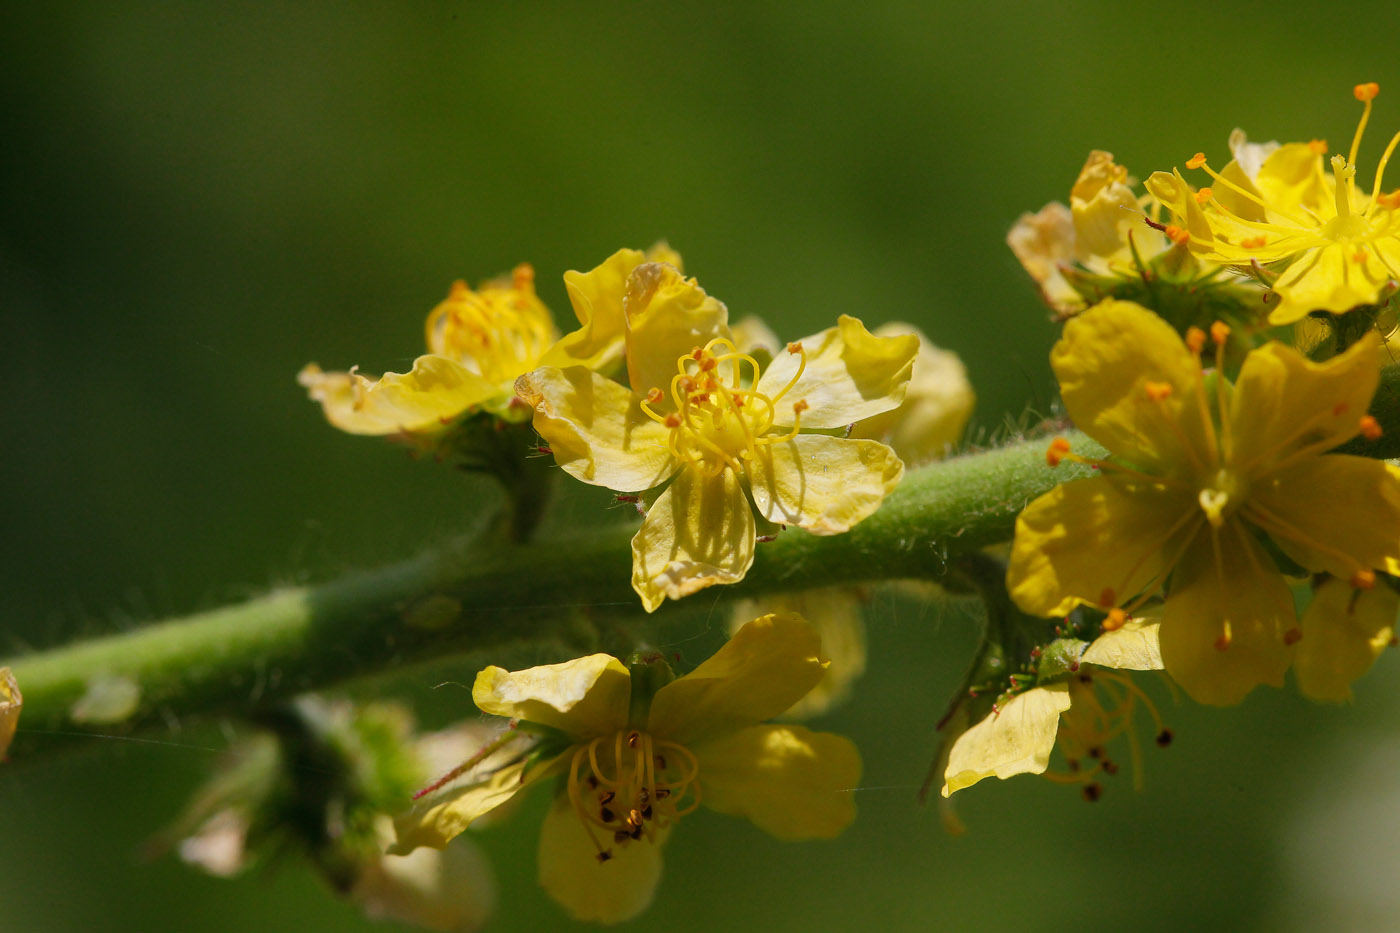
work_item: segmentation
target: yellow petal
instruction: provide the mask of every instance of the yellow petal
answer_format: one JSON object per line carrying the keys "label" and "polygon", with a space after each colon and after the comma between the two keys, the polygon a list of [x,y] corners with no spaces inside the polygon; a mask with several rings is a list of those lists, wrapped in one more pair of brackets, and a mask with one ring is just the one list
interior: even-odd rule
{"label": "yellow petal", "polygon": [[1120,628],[1112,631],[1106,631],[1092,642],[1081,657],[1080,662],[1108,668],[1132,670],[1160,670],[1164,668],[1159,643],[1160,611],[1150,617],[1141,617],[1130,619]]}
{"label": "yellow petal", "polygon": [[1141,224],[1141,214],[1136,196],[1127,183],[1127,170],[1115,163],[1111,153],[1094,149],[1090,154],[1071,192],[1071,208],[1075,232],[1076,253],[1082,260],[1092,256],[1109,257],[1120,251],[1127,242],[1127,231]]}
{"label": "yellow petal", "polygon": [[1065,279],[1061,267],[1075,260],[1075,232],[1071,212],[1065,205],[1053,201],[1036,214],[1023,213],[1007,234],[1006,241],[1015,256],[1040,289],[1042,295],[1051,308],[1060,312],[1076,311],[1084,307],[1084,299]]}
{"label": "yellow petal", "polygon": [[655,841],[645,839],[616,843],[610,837],[597,841],[611,852],[607,861],[599,861],[598,849],[566,795],[559,795],[545,817],[541,832],[538,854],[539,881],[544,890],[576,920],[608,924],[621,922],[639,915],[650,905],[662,872],[661,847],[667,835],[667,830],[659,830]]}
{"label": "yellow petal", "polygon": [[[1167,671],[1197,702],[1222,706],[1238,703],[1258,684],[1281,685],[1293,653],[1283,636],[1296,623],[1292,595],[1283,577],[1273,567],[1269,558],[1247,533],[1242,535],[1239,523],[1231,521],[1217,531],[1218,547],[1212,540],[1213,529],[1206,527],[1198,534],[1174,572],[1159,632],[1161,654]],[[1226,647],[1220,647],[1227,626],[1230,638]]]}
{"label": "yellow petal", "polygon": [[1070,707],[1068,684],[1059,683],[1031,689],[1012,698],[1004,706],[964,732],[954,743],[949,755],[942,795],[946,797],[987,777],[1007,778],[1022,773],[1041,773],[1046,769],[1057,734],[1060,714]]}
{"label": "yellow petal", "polygon": [[630,698],[630,674],[622,663],[610,655],[594,654],[567,662],[538,666],[513,673],[492,665],[478,673],[473,688],[473,701],[483,712],[553,727],[576,739],[585,739],[612,732],[625,725]]}
{"label": "yellow petal", "polygon": [[546,366],[521,376],[514,387],[517,394],[534,408],[534,427],[547,441],[558,464],[573,477],[588,483],[625,492],[645,491],[661,483],[675,471],[678,465],[668,446],[670,429],[646,416],[637,397],[622,386],[578,365],[564,369]]}
{"label": "yellow petal", "polygon": [[943,456],[947,450],[958,442],[975,405],[975,396],[962,363],[956,354],[936,347],[917,328],[901,323],[889,323],[876,329],[876,336],[911,334],[919,340],[919,348],[904,401],[897,408],[857,422],[850,437],[879,440],[889,445],[905,463],[928,461]]}
{"label": "yellow petal", "polygon": [[861,607],[869,598],[867,590],[853,585],[814,589],[765,597],[761,603],[757,600],[737,600],[731,609],[729,629],[731,636],[766,609],[771,612],[794,613],[806,619],[820,639],[821,653],[830,660],[820,683],[782,715],[783,719],[802,720],[823,714],[847,700],[854,684],[865,672],[867,661],[866,628]]}
{"label": "yellow petal", "polygon": [[1355,590],[1345,581],[1331,578],[1318,588],[1301,621],[1302,637],[1297,646],[1294,667],[1300,691],[1311,700],[1342,703],[1352,699],[1351,683],[1367,671],[1378,656],[1392,643],[1400,601],[1400,595],[1388,586],[1379,585],[1369,590]]}
{"label": "yellow petal", "polygon": [[[1400,558],[1400,472],[1383,462],[1356,456],[1331,454],[1308,458],[1271,476],[1267,485],[1252,492],[1245,513],[1270,535],[1288,555],[1310,570],[1327,572],[1346,580],[1359,569],[1380,568]],[[1267,513],[1256,518],[1262,508]]]}
{"label": "yellow petal", "polygon": [[903,465],[892,449],[876,441],[847,439],[818,435],[799,435],[789,441],[761,446],[757,458],[746,463],[754,504],[760,514],[772,522],[798,526],[816,535],[840,534],[875,512],[903,475]]}
{"label": "yellow petal", "polygon": [[678,599],[712,585],[739,582],[752,564],[756,538],[754,517],[737,475],[727,468],[713,478],[694,468],[680,469],[674,480],[648,510],[642,526],[632,540],[633,565],[632,584],[648,612],[654,611],[666,598]]}
{"label": "yellow petal", "polygon": [[1037,615],[1062,615],[1080,603],[1100,605],[1107,594],[1112,605],[1120,605],[1163,577],[1169,560],[1192,529],[1180,520],[1199,511],[1195,501],[1157,487],[1136,486],[1125,489],[1116,480],[1101,476],[1070,481],[1035,500],[1018,516],[1007,578],[1008,591],[1022,610]]}
{"label": "yellow petal", "polygon": [[[1372,260],[1367,252],[1359,249],[1357,243],[1334,243],[1308,250],[1297,257],[1274,284],[1273,289],[1281,300],[1269,316],[1269,323],[1278,326],[1294,323],[1312,311],[1346,312],[1359,305],[1375,303],[1389,278],[1383,265]],[[1353,257],[1359,253],[1368,258],[1359,264]]]}
{"label": "yellow petal", "polygon": [[0,668],[0,761],[4,761],[6,753],[15,733],[22,708],[23,700],[19,686],[9,667]]}
{"label": "yellow petal", "polygon": [[1191,187],[1182,177],[1179,171],[1174,169],[1171,173],[1157,171],[1146,179],[1144,186],[1149,193],[1171,211],[1175,218],[1183,225],[1190,236],[1190,243],[1193,251],[1199,250],[1212,251],[1215,244],[1215,234]]}
{"label": "yellow petal", "polygon": [[653,699],[647,730],[661,737],[686,745],[737,731],[784,713],[818,684],[826,668],[816,631],[799,616],[791,613],[775,613],[753,620],[738,631],[725,645],[692,672],[660,688]]}
{"label": "yellow petal", "polygon": [[1235,464],[1251,464],[1255,476],[1269,465],[1306,448],[1321,453],[1359,434],[1359,418],[1365,414],[1379,383],[1379,337],[1371,333],[1343,353],[1318,364],[1279,342],[1271,342],[1247,355],[1233,392],[1231,426]]}
{"label": "yellow petal", "polygon": [[769,368],[763,372],[755,389],[777,401],[775,424],[788,427],[794,423],[793,404],[805,400],[809,406],[801,413],[801,424],[808,429],[828,429],[841,427],[897,407],[904,399],[920,344],[914,335],[876,337],[856,318],[841,314],[837,326],[800,340],[803,353],[778,352]]}
{"label": "yellow petal", "polygon": [[412,370],[407,374],[387,373],[375,381],[352,371],[325,373],[314,363],[306,365],[298,375],[298,382],[307,389],[311,399],[321,404],[327,420],[336,427],[349,433],[363,435],[383,435],[440,431],[448,423],[469,409],[489,401],[509,398],[509,388],[493,384],[454,361],[439,356],[425,355],[415,360]]}
{"label": "yellow petal", "polygon": [[[1071,320],[1051,353],[1051,363],[1060,384],[1065,407],[1075,425],[1117,455],[1157,473],[1208,461],[1208,429],[1196,398],[1200,383],[1200,362],[1186,347],[1178,333],[1161,318],[1131,301],[1106,300]],[[1169,388],[1169,395],[1154,401],[1148,394],[1148,382]]]}
{"label": "yellow petal", "polygon": [[581,328],[566,335],[545,353],[539,365],[563,367],[581,365],[593,370],[604,370],[623,359],[625,324],[622,304],[628,278],[637,265],[649,260],[667,262],[680,268],[680,256],[661,243],[654,246],[646,253],[632,249],[621,249],[589,272],[568,271],[564,275],[564,282]]}
{"label": "yellow petal", "polygon": [[677,361],[682,356],[718,337],[729,337],[725,304],[706,294],[694,278],[687,278],[675,267],[666,263],[648,262],[637,266],[629,276],[623,307],[626,319],[626,355],[630,385],[643,397],[653,388],[658,388],[668,395],[672,378],[677,375]]}
{"label": "yellow petal", "polygon": [[1290,143],[1281,146],[1266,157],[1254,181],[1262,198],[1271,205],[1297,215],[1297,208],[1303,207],[1313,214],[1324,217],[1335,216],[1335,203],[1332,189],[1325,180],[1327,174],[1322,167],[1322,156],[1307,143]]}
{"label": "yellow petal", "polygon": [[392,855],[404,855],[422,846],[441,849],[477,819],[509,801],[517,794],[536,783],[559,772],[574,750],[570,749],[551,761],[540,763],[528,769],[524,761],[502,767],[483,780],[452,785],[419,799],[411,809],[396,816],[394,821],[397,841],[389,850]]}
{"label": "yellow petal", "polygon": [[851,741],[835,734],[814,732],[798,725],[756,725],[693,748],[699,764],[700,800],[708,807],[722,813],[745,817],[773,836],[785,840],[833,838],[849,826],[856,815],[855,793],[860,781],[862,767],[859,753]]}

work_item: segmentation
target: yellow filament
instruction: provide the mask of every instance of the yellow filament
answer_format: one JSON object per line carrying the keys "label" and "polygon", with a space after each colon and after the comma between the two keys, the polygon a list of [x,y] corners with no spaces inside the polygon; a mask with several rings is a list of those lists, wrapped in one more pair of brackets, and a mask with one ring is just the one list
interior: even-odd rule
{"label": "yellow filament", "polygon": [[[1219,183],[1229,188],[1241,196],[1267,210],[1285,217],[1304,227],[1311,225],[1307,221],[1299,219],[1269,204],[1256,194],[1224,177],[1204,162],[1200,167]],[[1217,209],[1241,222],[1260,229],[1270,229],[1287,233],[1298,232],[1289,228],[1263,222],[1246,220],[1221,207],[1217,199],[1212,199],[1211,204]]]}
{"label": "yellow filament", "polygon": [[1349,568],[1348,576],[1356,572],[1369,569],[1349,555],[1329,545],[1319,541],[1258,503],[1251,501],[1244,506],[1244,510],[1250,520],[1272,536],[1289,540],[1321,553],[1334,557]]}
{"label": "yellow filament", "polygon": [[1364,102],[1364,109],[1353,138],[1347,160],[1348,164],[1354,165],[1359,151],[1359,146],[1373,108],[1373,97],[1365,97]]}
{"label": "yellow filament", "polygon": [[1400,131],[1392,138],[1387,146],[1377,167],[1371,195],[1371,203],[1368,207],[1366,216],[1369,217],[1378,205],[1383,181],[1384,173],[1389,161],[1400,142]]}

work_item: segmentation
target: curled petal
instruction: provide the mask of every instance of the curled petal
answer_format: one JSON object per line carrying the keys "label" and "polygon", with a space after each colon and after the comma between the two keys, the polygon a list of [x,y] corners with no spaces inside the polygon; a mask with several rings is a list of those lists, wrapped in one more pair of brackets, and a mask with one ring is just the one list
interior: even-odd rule
{"label": "curled petal", "polygon": [[801,415],[801,424],[807,428],[828,429],[841,427],[897,407],[904,399],[919,346],[918,338],[910,334],[882,337],[872,335],[858,318],[841,315],[836,326],[800,340],[803,353],[779,351],[767,370],[763,372],[755,389],[777,401],[775,425],[788,427],[794,423],[794,404],[804,400],[807,404]]}
{"label": "curled petal", "polygon": [[1066,206],[1058,202],[1050,202],[1036,214],[1022,213],[1007,235],[1006,242],[1020,263],[1038,286],[1046,302],[1055,310],[1063,313],[1079,310],[1084,306],[1084,299],[1065,278],[1062,267],[1074,262],[1076,251],[1075,231],[1072,214]]}
{"label": "curled petal", "polygon": [[1101,476],[1070,481],[1033,501],[1018,517],[1007,577],[1008,592],[1025,612],[1047,616],[1064,614],[1078,604],[1099,605],[1106,589],[1110,591],[1116,605],[1157,584],[1169,569],[1167,562],[1195,527],[1191,521],[1181,522],[1184,515],[1201,522],[1196,504],[1179,493],[1142,485],[1124,489],[1116,480]]}
{"label": "curled petal", "polygon": [[702,803],[719,812],[745,817],[770,834],[784,840],[831,838],[841,833],[856,818],[854,791],[858,788],[862,769],[859,753],[849,740],[835,734],[815,732],[798,725],[756,725],[696,747]]}
{"label": "curled petal", "polygon": [[1280,686],[1294,653],[1283,637],[1296,621],[1290,588],[1259,545],[1233,521],[1220,529],[1202,528],[1174,572],[1159,632],[1161,652],[1166,670],[1196,702],[1228,706],[1240,702],[1257,684]]}
{"label": "curled petal", "polygon": [[786,442],[762,446],[756,458],[746,464],[754,503],[759,513],[774,523],[795,525],[815,534],[825,535],[841,533],[875,512],[903,475],[903,465],[892,449],[876,441],[836,438],[823,435],[799,435]]}
{"label": "curled petal", "polygon": [[567,662],[538,666],[513,673],[492,665],[478,673],[473,688],[473,700],[483,712],[553,727],[576,739],[585,739],[614,731],[626,722],[631,688],[629,671],[619,660],[607,654],[594,654]]}
{"label": "curled petal", "polygon": [[626,322],[626,357],[630,384],[637,393],[644,396],[654,387],[666,392],[678,371],[678,359],[715,338],[730,336],[726,305],[706,293],[693,278],[687,278],[675,267],[665,262],[647,262],[636,267],[629,276],[623,306]]}
{"label": "curled petal", "polygon": [[[560,794],[554,801],[543,822],[538,852],[539,882],[546,892],[576,920],[597,923],[618,923],[639,915],[650,905],[662,872],[661,848],[669,831],[658,829],[655,839],[645,838],[618,843],[611,838],[594,841],[566,795]],[[606,860],[599,860],[600,846],[610,852]]]}
{"label": "curled petal", "polygon": [[312,400],[321,404],[327,420],[341,430],[358,435],[383,435],[440,431],[448,423],[472,407],[509,398],[508,388],[493,384],[455,361],[439,356],[425,355],[417,358],[409,374],[387,373],[375,381],[354,372],[324,372],[314,363],[303,368],[297,378]]}
{"label": "curled petal", "polygon": [[1013,697],[1004,706],[964,732],[954,743],[949,755],[942,795],[946,797],[987,777],[1007,778],[1022,773],[1042,773],[1047,768],[1058,730],[1059,715],[1071,707],[1068,684],[1059,683],[1030,689]]}
{"label": "curled petal", "polygon": [[515,392],[534,408],[534,427],[547,441],[559,465],[572,476],[584,482],[624,492],[635,492],[653,488],[671,475],[679,465],[668,446],[671,430],[647,416],[640,406],[640,399],[622,386],[578,365],[564,369],[543,367],[518,378]]}
{"label": "curled petal", "polygon": [[1345,581],[1331,578],[1319,587],[1301,620],[1302,637],[1297,645],[1294,669],[1300,691],[1311,700],[1339,703],[1348,702],[1352,697],[1351,684],[1369,669],[1374,661],[1393,641],[1400,595],[1388,586],[1379,585],[1369,590],[1355,590]]}
{"label": "curled petal", "polygon": [[819,683],[827,666],[816,631],[794,612],[763,616],[746,624],[712,656],[688,674],[660,688],[653,699],[648,722],[649,731],[684,745],[728,734],[784,713]]}
{"label": "curled petal", "polygon": [[754,517],[737,475],[727,468],[714,476],[707,476],[698,468],[686,468],[679,471],[674,480],[648,510],[642,526],[632,540],[633,565],[632,584],[648,612],[655,610],[666,598],[678,599],[712,585],[739,582],[752,564],[756,540]]}

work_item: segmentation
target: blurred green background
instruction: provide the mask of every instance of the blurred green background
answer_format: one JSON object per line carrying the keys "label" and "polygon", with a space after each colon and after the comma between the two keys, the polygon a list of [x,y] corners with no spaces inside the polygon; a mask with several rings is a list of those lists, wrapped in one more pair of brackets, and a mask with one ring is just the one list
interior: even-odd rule
{"label": "blurred green background", "polygon": [[[984,429],[1054,399],[1045,356],[1056,334],[1002,239],[1018,213],[1064,198],[1089,148],[1108,148],[1140,176],[1202,150],[1218,154],[1236,124],[1260,138],[1347,140],[1357,115],[1349,87],[1366,79],[1383,85],[1366,165],[1400,123],[1393,1],[1356,2],[1325,12],[1310,3],[1075,3],[656,4],[224,3],[10,4],[1,16],[0,280],[3,338],[3,654],[105,631],[398,557],[461,529],[488,500],[480,482],[330,429],[292,380],[302,363],[402,370],[421,349],[421,320],[457,276],[476,281],[531,260],[547,304],[568,319],[560,273],[666,236],[733,314],[761,313],[789,338],[821,329],[838,313],[915,322],[968,363]],[[1385,929],[1400,923],[1394,840],[1400,832],[1400,708],[1391,656],[1361,685],[1353,709],[1313,708],[1286,691],[1263,691],[1235,710],[1168,709],[1178,742],[1166,753],[1149,748],[1143,793],[1121,776],[1098,805],[1031,777],[960,794],[968,834],[954,839],[912,801],[934,746],[932,727],[974,641],[970,619],[883,594],[870,607],[871,670],[852,704],[819,724],[854,736],[867,756],[859,822],[836,843],[783,846],[744,822],[708,813],[687,819],[668,847],[667,878],[644,924],[679,929]],[[6,931],[350,930],[373,927],[296,863],[227,883],[137,853],[209,771],[221,732],[201,726],[154,737],[173,745],[93,740],[76,754],[0,776],[0,926]],[[565,928],[568,922],[533,886],[538,800],[513,822],[481,834],[504,887],[496,930]],[[424,719],[469,713],[469,698],[412,678],[360,691],[426,699]],[[605,498],[580,494],[565,502],[561,522],[596,521]],[[713,635],[714,619],[700,614],[675,640]]]}

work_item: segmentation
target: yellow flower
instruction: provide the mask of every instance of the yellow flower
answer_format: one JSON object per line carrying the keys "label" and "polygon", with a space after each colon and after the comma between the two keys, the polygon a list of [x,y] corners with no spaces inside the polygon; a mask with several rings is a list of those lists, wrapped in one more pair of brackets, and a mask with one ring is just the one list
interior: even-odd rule
{"label": "yellow flower", "polygon": [[418,357],[409,373],[388,373],[374,380],[352,371],[327,373],[311,362],[297,376],[313,400],[321,404],[328,422],[349,433],[365,435],[435,435],[469,410],[483,409],[505,419],[524,421],[529,409],[514,402],[514,380],[535,366],[557,336],[550,314],[535,294],[533,269],[527,264],[518,265],[510,280],[488,282],[477,292],[460,281],[454,284],[447,298],[430,313],[426,326],[428,354]]}
{"label": "yellow flower", "polygon": [[873,333],[878,337],[912,335],[918,340],[919,346],[904,401],[897,407],[857,422],[848,436],[878,440],[890,446],[905,463],[923,463],[941,458],[959,440],[975,405],[975,396],[962,363],[956,353],[938,348],[918,329],[909,324],[890,322],[877,328]]}
{"label": "yellow flower", "polygon": [[[1237,703],[1258,683],[1280,685],[1298,635],[1291,591],[1257,536],[1266,535],[1292,560],[1313,572],[1328,572],[1347,580],[1394,566],[1400,554],[1400,485],[1395,471],[1380,461],[1325,452],[1375,424],[1365,413],[1379,379],[1374,333],[1331,361],[1316,364],[1278,342],[1249,353],[1233,388],[1217,374],[1208,388],[1198,355],[1207,338],[1192,328],[1185,343],[1162,319],[1135,304],[1111,300],[1069,322],[1051,357],[1067,412],[1078,427],[1114,454],[1112,461],[1089,461],[1100,475],[1063,484],[1030,504],[1018,518],[1007,581],[1012,597],[1028,613],[1053,617],[1079,604],[1130,608],[1167,585],[1160,643],[1167,670],[1198,702]],[[1213,330],[1218,365],[1229,330],[1219,324]],[[1053,462],[1065,455],[1068,445],[1057,439],[1048,455]]]}
{"label": "yellow flower", "polygon": [[16,731],[23,702],[22,694],[10,668],[0,668],[0,762],[4,761],[6,753]]}
{"label": "yellow flower", "polygon": [[897,406],[903,398],[918,344],[914,337],[876,338],[857,319],[841,316],[837,326],[790,345],[766,368],[735,347],[727,325],[727,308],[668,263],[644,263],[631,272],[626,297],[626,361],[631,390],[581,366],[540,368],[520,378],[515,391],[535,408],[534,426],[548,443],[559,465],[577,479],[626,493],[645,492],[671,480],[649,509],[633,543],[633,585],[648,611],[713,584],[738,582],[752,563],[756,531],[753,507],[768,521],[823,534],[841,533],[873,513],[902,476],[903,464],[889,447],[874,441],[801,433],[803,429],[837,429]]}
{"label": "yellow flower", "polygon": [[1139,274],[1133,252],[1145,262],[1163,251],[1169,243],[1162,234],[1142,223],[1144,215],[1142,202],[1132,189],[1127,170],[1114,162],[1111,153],[1094,149],[1089,156],[1071,191],[1069,208],[1058,202],[1049,203],[1038,214],[1024,213],[1006,236],[1008,245],[1041,290],[1046,302],[1063,316],[1083,310],[1087,302],[1064,273],[1074,263],[1097,275]]}
{"label": "yellow flower", "polygon": [[1268,319],[1275,325],[1291,324],[1313,311],[1346,312],[1358,306],[1378,303],[1400,274],[1400,191],[1383,192],[1384,169],[1400,141],[1400,133],[1391,139],[1379,163],[1369,193],[1358,187],[1356,161],[1359,147],[1379,86],[1364,83],[1353,90],[1365,107],[1347,156],[1331,155],[1324,170],[1325,142],[1287,143],[1267,153],[1236,148],[1236,160],[1217,174],[1199,153],[1186,163],[1188,168],[1203,168],[1217,184],[1195,193],[1178,172],[1157,172],[1147,180],[1147,189],[1181,219],[1193,254],[1224,264],[1290,262],[1272,286],[1280,301]]}
{"label": "yellow flower", "polygon": [[693,672],[667,683],[664,661],[627,666],[605,653],[512,673],[493,666],[478,674],[472,698],[484,712],[513,718],[546,735],[534,752],[478,781],[434,792],[398,821],[399,853],[424,845],[440,848],[478,818],[543,779],[561,776],[563,787],[544,821],[539,848],[539,878],[546,891],[577,919],[612,923],[636,916],[649,905],[661,872],[661,847],[675,823],[700,805],[746,818],[779,839],[834,838],[855,819],[852,790],[860,780],[859,753],[847,739],[797,726],[762,724],[787,710],[819,682],[826,666],[815,631],[797,615],[773,614],[753,620]]}
{"label": "yellow flower", "polygon": [[[1153,717],[1158,745],[1170,744],[1172,734],[1163,726],[1154,704],[1139,688],[1117,670],[1158,670],[1163,667],[1158,645],[1158,622],[1152,619],[1132,619],[1084,647],[1068,678],[1035,687],[1012,696],[956,739],[949,753],[942,794],[945,798],[988,777],[1003,779],[1022,773],[1044,774],[1056,782],[1085,784],[1085,797],[1096,800],[1100,790],[1094,778],[1119,770],[1105,750],[1106,743],[1122,734],[1127,734],[1135,774],[1140,773],[1138,739],[1131,720],[1139,703]],[[1058,741],[1068,772],[1047,774],[1051,753]]]}
{"label": "yellow flower", "polygon": [[1298,645],[1294,668],[1300,691],[1312,700],[1342,703],[1352,699],[1351,683],[1367,671],[1382,651],[1393,643],[1400,595],[1388,585],[1376,584],[1363,588],[1355,588],[1346,581],[1330,578],[1321,584],[1303,615],[1301,626],[1302,637]]}

